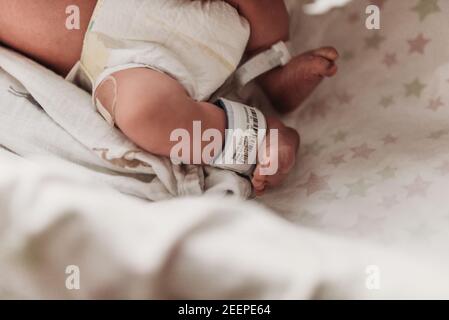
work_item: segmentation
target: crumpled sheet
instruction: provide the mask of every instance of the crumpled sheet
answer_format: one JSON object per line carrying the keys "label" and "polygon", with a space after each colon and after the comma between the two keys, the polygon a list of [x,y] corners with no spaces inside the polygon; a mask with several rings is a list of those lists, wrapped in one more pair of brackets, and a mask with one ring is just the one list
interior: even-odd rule
{"label": "crumpled sheet", "polygon": [[249,181],[231,172],[197,166],[180,166],[172,164],[168,158],[157,157],[143,151],[133,144],[118,130],[109,126],[93,108],[90,95],[43,67],[21,55],[0,47],[0,98],[4,107],[0,109],[0,144],[16,153],[28,158],[45,156],[63,159],[73,164],[76,170],[89,172],[94,179],[98,179],[122,192],[151,200],[162,200],[182,196],[200,195],[204,193],[213,193],[232,194],[247,199],[252,191]]}

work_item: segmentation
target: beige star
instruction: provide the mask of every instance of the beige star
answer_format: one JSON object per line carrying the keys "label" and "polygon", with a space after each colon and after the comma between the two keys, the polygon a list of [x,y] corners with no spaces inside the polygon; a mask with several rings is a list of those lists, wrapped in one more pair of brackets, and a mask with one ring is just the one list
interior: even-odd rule
{"label": "beige star", "polygon": [[418,4],[414,7],[411,10],[417,12],[421,21],[424,21],[427,16],[434,13],[440,12],[441,10],[438,4],[438,0],[419,0]]}
{"label": "beige star", "polygon": [[431,133],[428,137],[430,139],[434,140],[438,140],[444,136],[448,134],[448,130],[444,130],[444,129],[442,130],[438,130]]}
{"label": "beige star", "polygon": [[348,197],[354,196],[365,197],[366,197],[368,191],[372,186],[372,185],[367,183],[364,179],[360,179],[354,183],[350,184],[346,184],[346,188],[347,187],[349,191],[348,193]]}
{"label": "beige star", "polygon": [[408,40],[409,48],[409,52],[410,54],[415,53],[415,52],[420,54],[423,55],[427,44],[432,40],[424,38],[423,34],[421,32],[416,38]]}
{"label": "beige star", "polygon": [[380,105],[384,107],[385,108],[387,108],[393,105],[394,104],[394,100],[393,96],[385,96],[384,98],[383,96],[380,102]]}
{"label": "beige star", "polygon": [[351,148],[353,154],[352,158],[358,158],[369,159],[372,153],[374,153],[376,150],[372,148],[368,147],[369,146],[365,143],[357,147]]}
{"label": "beige star", "polygon": [[355,56],[353,52],[351,51],[344,51],[342,55],[342,59],[345,61],[348,61],[354,59]]}
{"label": "beige star", "polygon": [[380,46],[383,41],[385,41],[385,38],[378,33],[376,33],[371,36],[367,38],[365,38],[365,43],[367,48],[370,49],[379,49]]}
{"label": "beige star", "polygon": [[406,97],[413,96],[420,98],[423,90],[426,88],[426,85],[422,83],[421,83],[419,79],[415,79],[415,80],[409,83],[405,84],[406,93]]}
{"label": "beige star", "polygon": [[427,192],[429,188],[432,183],[428,181],[423,180],[419,175],[414,181],[413,183],[409,185],[404,187],[407,191],[407,197],[409,198],[419,196],[425,197],[427,196]]}
{"label": "beige star", "polygon": [[341,131],[338,131],[334,136],[333,134],[334,142],[336,143],[341,142],[345,142],[347,138],[348,134],[349,133],[339,130]]}
{"label": "beige star", "polygon": [[396,177],[396,173],[398,169],[388,166],[382,170],[378,172],[378,176],[379,174],[382,178],[384,180],[392,179]]}
{"label": "beige star", "polygon": [[317,225],[320,221],[321,214],[316,212],[312,212],[308,210],[304,210],[299,214],[298,221],[305,225]]}
{"label": "beige star", "polygon": [[304,151],[306,155],[308,155],[319,156],[320,154],[326,147],[325,145],[321,144],[317,141],[313,142],[304,146]]}
{"label": "beige star", "polygon": [[329,185],[328,181],[330,177],[328,176],[320,176],[313,173],[311,173],[307,182],[298,186],[301,188],[305,188],[307,192],[307,196],[309,197],[314,194],[318,192],[325,191],[330,191],[331,189]]}
{"label": "beige star", "polygon": [[320,199],[325,201],[329,203],[335,201],[340,200],[340,197],[339,197],[337,192],[324,192],[320,197]]}

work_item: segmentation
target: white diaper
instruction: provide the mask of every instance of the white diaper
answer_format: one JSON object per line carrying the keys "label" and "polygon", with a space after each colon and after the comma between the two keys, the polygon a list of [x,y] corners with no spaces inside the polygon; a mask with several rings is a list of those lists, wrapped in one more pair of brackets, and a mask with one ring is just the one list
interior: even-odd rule
{"label": "white diaper", "polygon": [[[185,88],[191,97],[198,101],[205,101],[224,83],[237,68],[243,56],[250,34],[249,24],[235,9],[224,1],[180,0],[99,0],[86,33],[81,59],[69,75],[67,79],[94,93],[97,86],[112,73],[130,68],[143,67],[154,69],[167,74],[178,80]],[[105,117],[104,110],[100,110]]]}

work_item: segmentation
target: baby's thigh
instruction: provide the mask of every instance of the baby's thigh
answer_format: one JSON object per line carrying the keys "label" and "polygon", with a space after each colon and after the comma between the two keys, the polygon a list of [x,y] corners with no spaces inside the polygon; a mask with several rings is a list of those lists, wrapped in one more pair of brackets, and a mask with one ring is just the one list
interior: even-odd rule
{"label": "baby's thigh", "polygon": [[[0,0],[0,42],[26,55],[47,66],[62,75],[66,74],[80,58],[84,36],[94,8],[96,4],[97,0],[39,0],[41,1],[31,0],[12,1],[10,0]],[[66,26],[66,21],[69,16],[66,12],[67,7],[73,5],[77,6],[80,10],[80,30],[69,30]]]}
{"label": "baby's thigh", "polygon": [[146,68],[132,68],[114,73],[103,81],[98,87],[95,93],[95,97],[112,117],[116,125],[129,137],[136,139],[148,138],[148,133],[149,127],[159,127],[177,116],[187,100],[191,100],[184,88],[178,81],[163,73]]}
{"label": "baby's thigh", "polygon": [[279,41],[286,41],[289,36],[289,15],[284,0],[225,0],[237,9],[241,15],[247,19],[251,27],[251,35],[248,46],[248,51],[257,51],[269,47]]}
{"label": "baby's thigh", "polygon": [[113,73],[102,82],[96,89],[95,96],[107,110],[112,115],[119,120],[125,118],[125,115],[129,115],[138,114],[138,118],[144,110],[146,112],[160,111],[159,106],[163,105],[167,108],[175,104],[180,98],[185,99],[188,95],[184,88],[178,81],[164,73],[143,67],[127,69]]}
{"label": "baby's thigh", "polygon": [[133,68],[114,73],[103,81],[95,92],[95,96],[112,116],[117,127],[132,141],[140,147],[154,154],[169,157],[171,149],[174,144],[170,139],[173,130],[184,128],[190,131],[194,121],[201,120],[205,130],[212,127],[219,128],[220,116],[220,109],[205,103],[200,103],[190,98],[187,92],[179,82],[166,74],[146,68]]}

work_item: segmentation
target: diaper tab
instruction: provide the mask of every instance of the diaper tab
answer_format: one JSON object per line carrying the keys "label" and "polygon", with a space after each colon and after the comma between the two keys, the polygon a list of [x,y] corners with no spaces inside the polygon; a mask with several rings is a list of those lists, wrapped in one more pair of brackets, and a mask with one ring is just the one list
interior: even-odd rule
{"label": "diaper tab", "polygon": [[236,71],[236,77],[237,81],[241,87],[243,87],[256,78],[261,75],[275,68],[280,66],[284,66],[291,61],[292,57],[288,48],[285,42],[281,41],[272,46],[270,49],[259,54],[254,57],[247,62]]}

